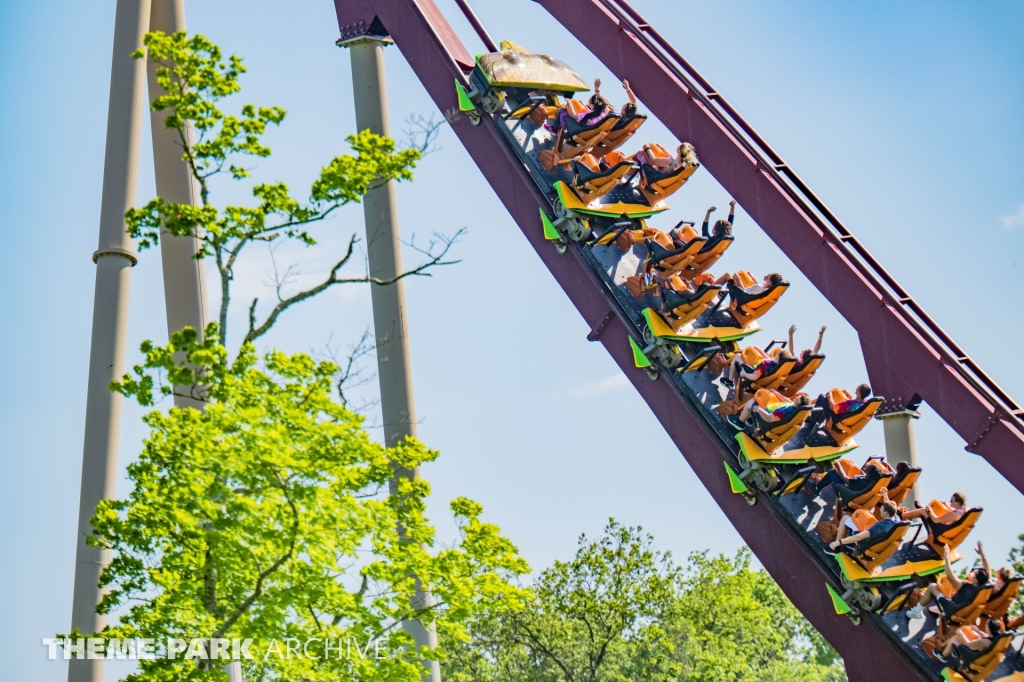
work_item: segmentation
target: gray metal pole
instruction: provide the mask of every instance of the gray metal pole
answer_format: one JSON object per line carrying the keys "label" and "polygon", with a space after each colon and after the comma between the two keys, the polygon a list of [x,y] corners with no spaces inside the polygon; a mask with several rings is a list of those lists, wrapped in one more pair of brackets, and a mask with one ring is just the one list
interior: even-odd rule
{"label": "gray metal pole", "polygon": [[[124,213],[135,204],[145,91],[145,63],[131,57],[149,26],[150,0],[118,0],[116,8],[98,249],[92,256],[97,266],[88,383],[72,618],[71,625],[85,633],[96,632],[106,626],[106,617],[96,613],[95,608],[101,597],[98,582],[101,570],[110,561],[109,552],[85,545],[85,539],[91,532],[90,521],[99,502],[115,495],[118,467],[118,449],[122,400],[120,395],[109,390],[109,383],[124,373],[131,268],[137,260],[125,230]],[[103,682],[103,660],[72,660],[69,665],[68,682]]]}
{"label": "gray metal pole", "polygon": [[[392,447],[408,436],[416,436],[416,421],[403,280],[388,286],[371,285],[371,290],[385,446]],[[350,47],[357,129],[368,129],[379,135],[390,136],[385,67],[383,49],[388,40],[364,36],[344,46]],[[391,180],[385,185],[368,193],[363,201],[369,271],[372,277],[391,280],[402,272],[400,235],[397,217],[396,182]],[[404,623],[405,629],[420,646],[436,647],[436,632],[432,626],[428,628],[418,621]],[[439,663],[425,662],[429,669],[427,678],[434,682],[440,682]],[[416,597],[417,608],[429,606],[431,598],[429,594],[418,590]],[[398,470],[396,476],[416,477],[420,476],[418,468],[414,471]]]}
{"label": "gray metal pole", "polygon": [[[918,412],[909,410],[884,415],[879,418],[883,423],[887,460],[892,465],[902,462],[906,462],[913,467],[917,466],[916,446],[913,423],[920,416]],[[914,502],[917,498],[917,488],[916,483],[903,504],[912,508]]]}
{"label": "gray metal pole", "polygon": [[[200,247],[198,237],[175,237],[162,230],[160,241],[168,336],[189,325],[202,333],[209,319],[205,270],[205,262],[194,258]],[[183,151],[178,132],[167,128],[164,123],[168,112],[150,112],[157,195],[168,201],[196,205],[201,204],[198,188],[187,163],[182,158]],[[184,0],[152,0],[150,30],[171,33],[186,30]],[[157,63],[149,63],[147,67],[150,103],[163,93],[156,80]],[[201,409],[202,403],[185,396],[174,397],[175,406]],[[192,131],[190,126],[185,133],[191,138]]]}

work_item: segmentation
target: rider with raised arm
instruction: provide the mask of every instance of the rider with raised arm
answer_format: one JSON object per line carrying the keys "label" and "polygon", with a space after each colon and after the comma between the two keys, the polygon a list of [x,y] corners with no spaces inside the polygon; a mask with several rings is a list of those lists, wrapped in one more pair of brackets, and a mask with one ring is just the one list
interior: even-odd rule
{"label": "rider with raised arm", "polygon": [[965,581],[961,581],[951,567],[949,546],[944,544],[944,566],[946,579],[956,592],[952,598],[946,598],[936,583],[929,585],[919,603],[907,612],[908,618],[918,619],[923,617],[923,609],[934,600],[942,616],[950,616],[974,601],[980,590],[988,585],[989,579],[989,571],[984,567],[972,570]]}

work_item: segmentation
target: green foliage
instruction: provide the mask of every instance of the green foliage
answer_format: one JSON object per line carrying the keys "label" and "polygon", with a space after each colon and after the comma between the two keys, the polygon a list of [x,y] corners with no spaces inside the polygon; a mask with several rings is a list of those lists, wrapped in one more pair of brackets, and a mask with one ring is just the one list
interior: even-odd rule
{"label": "green foliage", "polygon": [[[127,230],[141,250],[157,246],[162,228],[176,236],[196,236],[201,240],[197,258],[213,257],[221,279],[221,306],[219,320],[222,340],[226,339],[230,291],[237,261],[245,246],[255,242],[270,243],[282,237],[310,246],[317,242],[308,229],[346,204],[359,202],[368,191],[389,181],[411,180],[412,170],[422,155],[420,148],[398,149],[393,140],[366,130],[346,138],[354,153],[337,156],[321,169],[304,202],[294,198],[284,182],[259,183],[252,186],[253,205],[216,208],[210,202],[211,178],[226,171],[237,181],[251,175],[239,159],[246,157],[267,158],[272,152],[262,139],[269,125],[279,125],[285,117],[285,109],[244,104],[239,115],[225,114],[219,106],[220,101],[242,90],[238,80],[245,68],[240,57],[233,55],[225,61],[220,48],[202,35],[188,36],[183,32],[168,35],[158,31],[146,34],[143,48],[132,54],[136,58],[147,58],[158,65],[157,80],[164,93],[153,101],[152,110],[165,113],[164,125],[175,132],[185,160],[200,190],[201,206],[171,202],[159,197],[126,213]],[[334,268],[324,287],[280,302],[274,316],[289,305],[307,299],[331,285],[343,283],[334,276],[351,255],[351,251]],[[250,330],[244,341],[250,341],[266,332],[272,324],[258,326],[251,312]]]}
{"label": "green foliage", "polygon": [[743,548],[735,558],[691,554],[684,570],[674,565],[669,555],[654,551],[652,538],[637,528],[622,527],[613,520],[597,542],[583,537],[574,560],[557,563],[540,574],[525,599],[516,604],[505,601],[472,621],[469,640],[451,650],[444,666],[446,678],[453,682],[628,682],[669,681],[688,682],[837,682],[846,678],[837,655],[796,610],[764,570],[750,570],[750,551]]}
{"label": "green foliage", "polygon": [[680,679],[689,682],[831,682],[846,679],[842,664],[835,652],[802,616],[764,569],[750,570],[750,551],[743,547],[734,559],[721,555],[711,558],[705,553],[691,554],[685,575],[679,586],[676,616],[666,625],[685,667]]}
{"label": "green foliage", "polygon": [[[330,362],[275,351],[259,358],[249,343],[230,364],[211,324],[202,342],[191,328],[173,335],[169,346],[144,345],[145,362],[112,388],[144,404],[201,380],[205,410],[186,409],[153,410],[144,417],[150,431],[139,459],[127,468],[134,489],[127,499],[100,503],[93,521],[92,544],[112,549],[113,559],[100,578],[107,591],[98,610],[106,613],[127,607],[118,624],[101,634],[108,637],[254,638],[255,661],[245,663],[247,679],[420,681],[422,668],[416,657],[444,655],[416,651],[400,623],[415,618],[464,639],[463,622],[488,605],[522,600],[524,593],[509,581],[529,569],[497,527],[481,520],[482,506],[461,497],[450,504],[461,534],[454,546],[440,547],[424,514],[428,482],[399,475],[395,496],[386,493],[396,467],[412,469],[439,455],[412,438],[389,450],[369,439],[361,418],[337,402],[331,393],[339,367]],[[258,655],[275,639],[331,638],[358,642],[379,641],[390,656],[382,660],[347,657],[319,660]],[[140,671],[127,679],[140,682],[227,679],[221,671],[201,669],[180,659],[140,661]],[[433,607],[415,603],[415,576],[434,597]]]}
{"label": "green foliage", "polygon": [[[1021,544],[1012,548],[1009,555],[1009,561],[1016,575],[1024,575],[1024,533],[1017,538]],[[1010,610],[1010,617],[1017,617],[1024,614],[1024,594],[1019,593]]]}

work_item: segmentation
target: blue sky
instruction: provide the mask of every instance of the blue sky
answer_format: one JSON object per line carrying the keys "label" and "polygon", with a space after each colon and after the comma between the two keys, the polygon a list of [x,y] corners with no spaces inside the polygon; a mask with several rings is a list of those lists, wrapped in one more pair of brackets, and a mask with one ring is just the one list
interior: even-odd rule
{"label": "blue sky", "polygon": [[[785,3],[636,0],[636,5],[756,127],[919,301],[1012,394],[1023,397],[1024,367],[1014,349],[1022,328],[1019,309],[1024,265],[1024,6],[1017,2]],[[478,499],[538,569],[572,553],[579,533],[597,534],[609,516],[644,527],[679,557],[698,549],[733,552],[741,541],[601,347],[586,342],[587,327],[551,279],[450,131],[444,134],[439,152],[424,159],[415,182],[398,190],[404,235],[469,230],[456,252],[463,262],[407,285],[421,438],[444,454],[424,471],[433,484],[440,536],[453,536],[443,514],[447,501],[460,494]],[[9,550],[0,567],[0,651],[10,680],[57,681],[66,675],[61,664],[48,662],[38,640],[68,626],[91,309],[114,4],[38,2],[0,4],[0,62],[3,235],[0,381],[7,389],[0,397],[0,544]],[[333,44],[337,31],[332,2],[209,0],[188,5],[189,25],[247,60],[240,103],[278,104],[290,111],[284,125],[267,136],[275,156],[258,164],[257,179],[286,181],[299,191],[333,155],[345,151],[344,137],[355,129],[348,55]],[[764,322],[764,339],[782,336],[790,323],[798,324],[798,344],[808,344],[822,323],[828,360],[810,390],[856,385],[865,377],[855,333],[741,211],[736,224],[737,240],[721,267],[784,272],[794,285]],[[926,408],[917,428],[923,495],[945,497],[956,488],[987,509],[975,534],[1001,559],[1024,528],[1024,501],[984,461],[964,452],[962,441]],[[285,318],[264,347],[322,351],[329,338],[346,347],[371,323],[368,290],[338,288]],[[494,36],[561,57],[586,76],[612,81],[609,73],[534,2],[478,2],[475,8]],[[133,273],[129,346],[166,337],[159,256],[147,251]],[[302,278],[318,278],[353,231],[363,232],[361,210],[353,206],[320,230],[322,247],[314,252],[279,250],[278,262],[301,262]],[[387,51],[393,126],[432,105],[395,47]],[[671,219],[699,218],[710,203],[724,209],[729,198],[705,172],[673,198]],[[255,249],[236,298],[266,297],[267,253]],[[120,461],[131,462],[143,436],[139,409],[126,404]],[[437,1],[474,54],[482,48],[449,0]],[[154,192],[147,130],[138,199],[142,203]],[[873,424],[860,438],[863,456],[882,452],[881,425]],[[216,186],[214,202],[244,199],[241,188]],[[672,141],[654,120],[644,128],[650,140]],[[243,323],[241,307],[231,315],[236,333]]]}

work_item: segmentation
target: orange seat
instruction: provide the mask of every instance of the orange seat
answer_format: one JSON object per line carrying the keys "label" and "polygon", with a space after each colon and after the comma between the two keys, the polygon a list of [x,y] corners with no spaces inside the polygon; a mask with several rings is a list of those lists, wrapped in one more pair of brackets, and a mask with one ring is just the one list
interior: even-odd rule
{"label": "orange seat", "polygon": [[993,591],[981,615],[980,628],[985,629],[989,620],[1003,621],[1019,592],[1021,582],[1024,578],[1016,577],[1008,581],[997,591]]}
{"label": "orange seat", "polygon": [[902,505],[919,478],[921,473],[921,469],[916,467],[909,467],[901,474],[897,474],[890,483],[890,487],[888,491],[888,496],[890,501],[897,505]]}
{"label": "orange seat", "polygon": [[600,158],[617,149],[634,135],[639,128],[646,120],[646,116],[642,115],[636,115],[628,119],[621,119],[608,132],[604,139],[595,146],[593,150],[594,155]]}
{"label": "orange seat", "polygon": [[[755,390],[761,388],[777,390],[784,383],[792,368],[796,366],[796,358],[782,360],[776,360],[776,367],[769,372],[767,372],[757,379],[749,382],[749,389]],[[787,400],[790,396],[786,396]]]}
{"label": "orange seat", "polygon": [[566,165],[590,151],[604,139],[620,118],[617,114],[610,114],[600,121],[592,124],[585,124],[577,122],[577,116],[590,110],[582,101],[573,99],[566,102],[565,109],[568,115],[555,140],[554,148],[541,151],[538,155],[538,159],[544,169],[552,173],[559,165]]}
{"label": "orange seat", "polygon": [[686,324],[700,316],[713,302],[720,292],[720,286],[703,284],[697,287],[695,292],[691,295],[679,293],[672,289],[662,290],[662,296],[663,300],[662,317],[677,331]]}
{"label": "orange seat", "polygon": [[[685,243],[670,240],[671,244],[669,248],[660,248],[653,247],[649,248],[652,266],[663,276],[679,272],[694,258],[706,241],[703,237],[698,236]],[[664,246],[660,241],[658,246]]]}
{"label": "orange seat", "polygon": [[[589,203],[608,193],[618,185],[623,177],[633,169],[632,161],[621,159],[606,169],[601,168],[596,158],[591,153],[584,153],[580,158],[573,162],[574,175],[572,188],[584,203]],[[617,151],[608,156],[613,158]]]}
{"label": "orange seat", "polygon": [[[833,439],[837,445],[843,445],[851,439],[867,425],[884,401],[882,397],[873,397],[856,409],[838,416],[830,413],[826,421],[824,429]],[[848,399],[844,397],[839,401]]]}
{"label": "orange seat", "polygon": [[871,572],[888,560],[901,545],[905,536],[911,525],[909,522],[898,522],[889,534],[881,538],[873,545],[865,549],[858,555],[854,559],[864,567],[867,571]]}
{"label": "orange seat", "polygon": [[734,240],[732,236],[712,237],[694,257],[688,265],[679,273],[686,278],[691,278],[702,274],[718,261]]}
{"label": "orange seat", "polygon": [[952,614],[943,615],[941,611],[938,623],[939,633],[943,639],[948,639],[959,626],[973,625],[981,615],[989,600],[993,588],[989,585],[979,589],[975,597],[970,603],[965,605]]}
{"label": "orange seat", "polygon": [[820,367],[826,357],[822,354],[810,355],[806,361],[799,361],[790,371],[783,382],[777,389],[786,396],[793,396],[801,390],[809,381]]}
{"label": "orange seat", "polygon": [[977,522],[983,510],[980,506],[966,511],[961,518],[950,524],[940,525],[932,523],[926,516],[925,525],[929,532],[926,542],[938,555],[942,557],[944,545],[948,545],[951,551],[957,548],[966,538]]}
{"label": "orange seat", "polygon": [[789,283],[784,281],[769,287],[763,292],[752,294],[746,292],[744,288],[758,285],[749,272],[741,271],[734,276],[742,282],[752,281],[748,284],[743,284],[741,289],[733,280],[728,283],[731,302],[727,309],[740,327],[744,327],[765,314],[774,306],[789,287]]}
{"label": "orange seat", "polygon": [[767,422],[756,413],[752,416],[757,427],[751,435],[758,441],[765,451],[771,454],[783,448],[800,430],[812,411],[812,406],[806,405],[796,409],[786,418],[777,422]]}
{"label": "orange seat", "polygon": [[958,657],[960,662],[956,665],[956,670],[964,677],[971,682],[981,682],[989,677],[1001,664],[1016,633],[1007,632],[997,635],[988,648],[979,652],[961,649]]}

